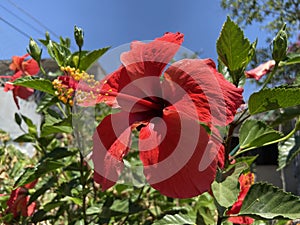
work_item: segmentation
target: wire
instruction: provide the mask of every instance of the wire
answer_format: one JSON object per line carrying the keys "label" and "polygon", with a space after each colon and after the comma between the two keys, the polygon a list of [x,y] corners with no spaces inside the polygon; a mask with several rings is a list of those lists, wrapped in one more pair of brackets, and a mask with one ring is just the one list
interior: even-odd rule
{"label": "wire", "polygon": [[53,31],[46,26],[36,18],[26,11],[21,7],[19,6],[11,0],[7,0],[7,1],[23,13],[29,17],[42,27],[46,30],[51,33],[57,38],[59,39],[60,38],[59,35],[58,35]]}
{"label": "wire", "polygon": [[1,20],[9,26],[21,34],[27,38],[31,39],[29,38],[31,38],[28,34],[21,30],[17,27],[12,24],[6,20],[4,19],[0,16],[0,20]]}
{"label": "wire", "polygon": [[28,26],[37,32],[42,35],[44,35],[44,33],[36,28],[32,25],[20,17],[16,14],[11,11],[2,5],[0,3],[0,7],[2,8],[9,13],[14,16]]}

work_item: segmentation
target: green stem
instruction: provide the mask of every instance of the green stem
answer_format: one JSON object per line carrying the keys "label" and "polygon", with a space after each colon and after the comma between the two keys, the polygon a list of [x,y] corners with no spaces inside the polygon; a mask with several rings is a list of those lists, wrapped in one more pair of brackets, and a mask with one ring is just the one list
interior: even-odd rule
{"label": "green stem", "polygon": [[60,111],[61,111],[65,118],[69,118],[68,117],[66,113],[58,101],[56,104]]}
{"label": "green stem", "polygon": [[271,80],[275,74],[279,66],[279,64],[280,63],[276,62],[274,68],[270,74],[268,76],[263,85],[262,89],[266,88],[267,85]]}
{"label": "green stem", "polygon": [[82,187],[82,207],[83,217],[84,225],[88,225],[86,210],[86,196],[87,198],[86,189],[86,181],[84,171],[85,167],[84,162],[84,158],[80,151],[79,150],[80,156],[80,179]]}
{"label": "green stem", "polygon": [[38,63],[40,70],[43,74],[44,75],[46,76],[47,75],[43,67],[39,61]]}
{"label": "green stem", "polygon": [[222,223],[222,218],[220,217],[218,217],[217,225],[221,225]]}
{"label": "green stem", "polygon": [[248,108],[246,108],[241,114],[237,120],[235,121],[234,122],[235,125],[239,125],[237,124],[241,123],[241,120],[243,122],[245,118],[248,118],[250,116],[246,116],[244,119],[243,116],[248,112]]}
{"label": "green stem", "polygon": [[229,126],[228,135],[225,141],[225,166],[226,168],[229,164],[229,155],[231,151],[231,142],[233,133],[235,128],[235,124],[231,123]]}
{"label": "green stem", "polygon": [[81,57],[82,48],[79,46],[79,57],[77,67],[77,69],[80,67]]}

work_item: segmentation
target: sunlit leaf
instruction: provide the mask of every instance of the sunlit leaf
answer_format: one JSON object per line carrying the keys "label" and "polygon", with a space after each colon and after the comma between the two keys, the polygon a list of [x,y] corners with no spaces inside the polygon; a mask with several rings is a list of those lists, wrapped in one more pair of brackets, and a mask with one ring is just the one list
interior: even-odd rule
{"label": "sunlit leaf", "polygon": [[70,117],[55,123],[49,124],[44,124],[41,131],[41,136],[45,136],[50,135],[56,133],[72,133],[73,129]]}
{"label": "sunlit leaf", "polygon": [[289,219],[295,219],[300,218],[300,201],[299,197],[286,192],[270,184],[264,183],[257,183],[252,185],[243,202],[242,207],[238,215],[250,215],[248,216],[255,215],[267,219],[281,218],[281,217]]}
{"label": "sunlit leaf", "polygon": [[284,66],[296,64],[300,63],[300,53],[290,53],[287,55],[287,59],[283,61],[280,61],[279,66]]}
{"label": "sunlit leaf", "polygon": [[176,214],[174,215],[167,215],[165,216],[161,219],[153,223],[153,225],[170,225],[170,224],[174,225],[191,224],[195,224],[195,220],[189,217],[189,215],[183,214]]}
{"label": "sunlit leaf", "polygon": [[98,206],[92,206],[88,208],[87,209],[86,214],[88,215],[99,214],[101,212],[101,208]]}
{"label": "sunlit leaf", "polygon": [[45,79],[31,76],[26,76],[13,81],[14,85],[16,85],[30,88],[47,93],[53,95],[54,95],[55,91],[52,84],[50,80]]}
{"label": "sunlit leaf", "polygon": [[110,208],[112,211],[124,213],[129,213],[129,200],[127,199],[124,200],[120,200],[116,199],[113,203],[111,207]]}
{"label": "sunlit leaf", "polygon": [[227,68],[232,78],[234,84],[238,85],[239,80],[243,75],[244,70],[252,58],[254,54],[254,50],[256,46],[256,42],[250,45],[249,39],[245,38],[244,33],[237,24],[232,21],[228,16],[227,19],[223,27],[220,35],[217,41],[217,50],[219,59],[222,61]]}
{"label": "sunlit leaf", "polygon": [[271,127],[268,126],[268,125],[261,121],[250,119],[245,121],[242,125],[240,129],[239,140],[240,138],[240,148],[244,149],[249,148],[255,148],[263,146],[267,143],[278,139],[284,136],[282,133],[275,130]]}
{"label": "sunlit leaf", "polygon": [[105,48],[94,50],[90,52],[89,52],[81,57],[80,62],[79,69],[86,71],[94,63],[111,47],[105,47]]}
{"label": "sunlit leaf", "polygon": [[298,85],[299,86],[293,85],[295,86],[283,86],[270,89],[264,89],[258,92],[251,95],[249,99],[248,105],[250,114],[255,114],[272,110],[276,109],[289,107],[293,106],[300,105],[300,86]]}
{"label": "sunlit leaf", "polygon": [[70,56],[71,54],[70,50],[68,48],[61,44],[59,44],[50,40],[47,45],[47,49],[50,56],[57,62],[58,66],[65,66],[66,58]]}
{"label": "sunlit leaf", "polygon": [[239,183],[238,179],[240,175],[247,167],[247,165],[243,163],[240,163],[236,165],[234,172],[223,181],[221,182],[214,181],[212,184],[212,190],[215,198],[219,204],[220,205],[226,208],[230,207],[231,206],[236,202],[238,195],[240,191],[239,187]]}

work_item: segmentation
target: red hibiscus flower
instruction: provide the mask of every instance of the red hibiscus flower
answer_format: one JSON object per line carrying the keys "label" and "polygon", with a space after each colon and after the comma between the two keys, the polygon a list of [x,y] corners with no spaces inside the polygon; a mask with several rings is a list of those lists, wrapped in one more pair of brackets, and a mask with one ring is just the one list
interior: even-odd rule
{"label": "red hibiscus flower", "polygon": [[25,217],[30,216],[32,215],[35,209],[36,205],[35,201],[29,205],[28,204],[30,198],[28,195],[28,189],[32,188],[36,185],[37,181],[37,180],[25,185],[23,186],[25,187],[20,187],[12,191],[12,192],[8,201],[7,202],[8,207],[7,212],[13,213],[13,217],[16,218],[21,215]]}
{"label": "red hibiscus flower", "polygon": [[19,106],[17,97],[19,97],[25,100],[26,100],[32,95],[34,91],[33,89],[20,86],[16,86],[10,83],[21,77],[29,75],[29,76],[37,74],[39,72],[39,68],[38,64],[35,60],[31,59],[24,61],[29,55],[30,54],[24,54],[26,55],[20,57],[18,56],[13,56],[12,58],[12,62],[9,67],[9,68],[15,72],[12,76],[0,76],[0,78],[9,79],[7,84],[5,84],[4,91],[6,92],[10,90],[12,90],[14,100],[19,110]]}
{"label": "red hibiscus flower", "polygon": [[[224,79],[222,75],[217,72],[214,62],[209,59],[202,60],[198,59],[183,59],[168,66],[183,41],[183,33],[166,33],[165,35],[149,43],[132,42],[130,51],[126,52],[121,55],[122,64],[120,68],[106,77],[98,88],[100,92],[97,97],[96,102],[104,102],[109,106],[119,108],[120,112],[109,115],[99,124],[93,137],[94,144],[92,157],[95,173],[94,180],[99,183],[104,191],[114,185],[123,169],[123,157],[129,152],[131,141],[131,132],[134,128],[139,131],[139,154],[144,167],[144,174],[149,184],[166,196],[181,198],[187,198],[196,196],[210,189],[211,184],[215,177],[217,164],[225,158],[217,154],[224,151],[216,126],[223,126],[229,124],[234,118],[236,110],[242,102],[242,89],[236,87]],[[208,133],[201,123],[212,129],[212,134]]]}
{"label": "red hibiscus flower", "polygon": [[254,181],[254,174],[252,173],[248,173],[246,174],[242,174],[239,178],[240,188],[240,192],[237,200],[232,207],[227,213],[227,215],[231,215],[230,216],[228,220],[236,224],[252,224],[254,221],[255,220],[250,217],[242,216],[232,216],[239,213],[242,206],[243,201],[247,194],[250,188]]}
{"label": "red hibiscus flower", "polygon": [[245,72],[246,77],[249,78],[255,78],[253,79],[258,80],[260,79],[265,75],[271,71],[271,69],[275,66],[275,62],[274,60],[270,60],[265,63],[261,64],[257,67],[251,70]]}

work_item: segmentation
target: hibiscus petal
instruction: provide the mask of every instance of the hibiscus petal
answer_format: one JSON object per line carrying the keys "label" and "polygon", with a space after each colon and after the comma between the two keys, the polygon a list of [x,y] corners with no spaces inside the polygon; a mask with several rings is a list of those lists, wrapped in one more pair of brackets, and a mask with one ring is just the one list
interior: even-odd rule
{"label": "hibiscus petal", "polygon": [[26,54],[20,57],[21,56],[13,56],[12,58],[12,62],[9,66],[10,69],[14,71],[22,70],[22,64],[25,59],[26,58],[30,55],[28,54]]}
{"label": "hibiscus petal", "polygon": [[[237,88],[223,77],[223,75],[217,72],[214,62],[209,59],[202,60],[198,59],[185,59],[174,63],[168,68],[165,74],[165,79],[174,82],[182,88],[188,96],[189,98],[182,99],[181,105],[183,105],[186,99],[192,99],[198,111],[199,120],[203,122],[210,122],[214,125],[224,126],[233,121],[237,109],[243,102],[242,94],[243,90],[242,88]],[[164,96],[169,94],[168,98],[180,99],[183,96],[178,96],[175,91],[171,93],[169,89],[164,91]],[[195,115],[191,115],[189,116],[195,117]]]}
{"label": "hibiscus petal", "polygon": [[15,86],[15,88],[13,90],[13,94],[16,96],[20,97],[22,99],[27,100],[34,92],[34,90],[30,88],[19,86]]}
{"label": "hibiscus petal", "polygon": [[[142,128],[140,132],[139,143],[140,157],[144,165],[144,173],[149,184],[166,196],[178,198],[188,198],[196,196],[210,189],[210,186],[214,179],[216,173],[217,155],[217,151],[208,148],[209,137],[205,129],[194,120],[188,117],[183,114],[179,114],[175,111],[165,109],[162,118],[154,118],[147,126]],[[210,161],[210,165],[201,171],[199,169],[201,160],[206,151],[215,151],[215,160]]]}
{"label": "hibiscus petal", "polygon": [[[27,216],[31,216],[34,212],[36,208],[36,204],[37,203],[33,202],[31,204],[27,206],[27,214],[26,212]],[[28,203],[30,199],[30,198],[28,196],[27,201]]]}
{"label": "hibiscus petal", "polygon": [[163,37],[157,38],[153,41],[149,43],[144,43],[136,41],[131,43],[131,50],[122,54],[121,57],[121,61],[126,68],[129,76],[132,81],[142,77],[151,76],[161,76],[162,72],[166,66],[174,56],[180,47],[180,46],[183,41],[183,34],[179,33],[166,33]]}
{"label": "hibiscus petal", "polygon": [[106,116],[98,126],[93,136],[93,140],[94,144],[92,158],[94,164],[94,168],[95,174],[94,178],[96,182],[101,184],[102,190],[106,190],[115,184],[119,177],[119,176],[123,169],[123,164],[122,160],[129,150],[130,144],[131,127],[127,119],[128,117],[128,113],[120,112],[122,113],[113,114]]}
{"label": "hibiscus petal", "polygon": [[270,60],[265,63],[261,64],[257,67],[251,70],[245,72],[246,77],[249,78],[255,78],[253,79],[258,80],[260,79],[266,74],[270,72],[271,70],[275,65],[275,61],[274,60]]}
{"label": "hibiscus petal", "polygon": [[[117,70],[109,75],[103,80],[100,83],[95,89],[97,93],[96,103],[104,102],[111,107],[118,107],[121,105],[126,106],[127,102],[118,104],[125,98],[117,100],[116,97],[120,92],[123,94],[133,96],[145,96],[149,97],[153,91],[159,92],[160,90],[159,80],[155,79],[146,81],[148,83],[136,81],[140,78],[145,78],[153,76],[160,76],[165,67],[174,56],[178,50],[183,40],[183,34],[179,33],[166,33],[165,35],[149,43],[133,42],[132,43],[130,52],[126,52],[121,55],[121,60],[124,66],[122,66]],[[133,84],[134,81],[139,82]],[[143,83],[142,88],[140,83]]]}
{"label": "hibiscus petal", "polygon": [[[227,215],[234,215],[239,213],[242,206],[243,201],[247,194],[250,188],[254,181],[254,174],[250,172],[246,174],[241,174],[241,176],[239,178],[240,188],[240,192],[238,198],[238,199],[233,205],[230,210],[227,211]],[[234,223],[239,224],[252,224],[254,220],[254,219],[244,216],[230,216],[228,220]]]}
{"label": "hibiscus petal", "polygon": [[39,71],[39,66],[37,62],[33,59],[31,59],[27,60],[28,61],[22,63],[22,68],[23,72],[27,75],[34,75],[38,73]]}
{"label": "hibiscus petal", "polygon": [[[124,66],[122,66],[112,73],[108,75],[101,81],[100,80],[100,84],[95,87],[96,92],[97,96],[96,103],[100,103],[103,102],[112,107],[118,108],[116,107],[120,106],[117,104],[116,97],[117,93],[119,93],[122,88],[130,83],[130,80],[127,74],[127,72]],[[111,93],[115,93],[114,95]]]}
{"label": "hibiscus petal", "polygon": [[229,221],[235,224],[253,224],[254,220],[253,218],[245,216],[231,216],[233,217],[229,217],[228,220]]}
{"label": "hibiscus petal", "polygon": [[22,187],[19,187],[11,192],[10,197],[7,202],[8,210],[9,212],[13,213],[13,214],[15,218],[19,216],[20,212],[23,216],[27,216],[27,192],[28,192],[26,188]]}

